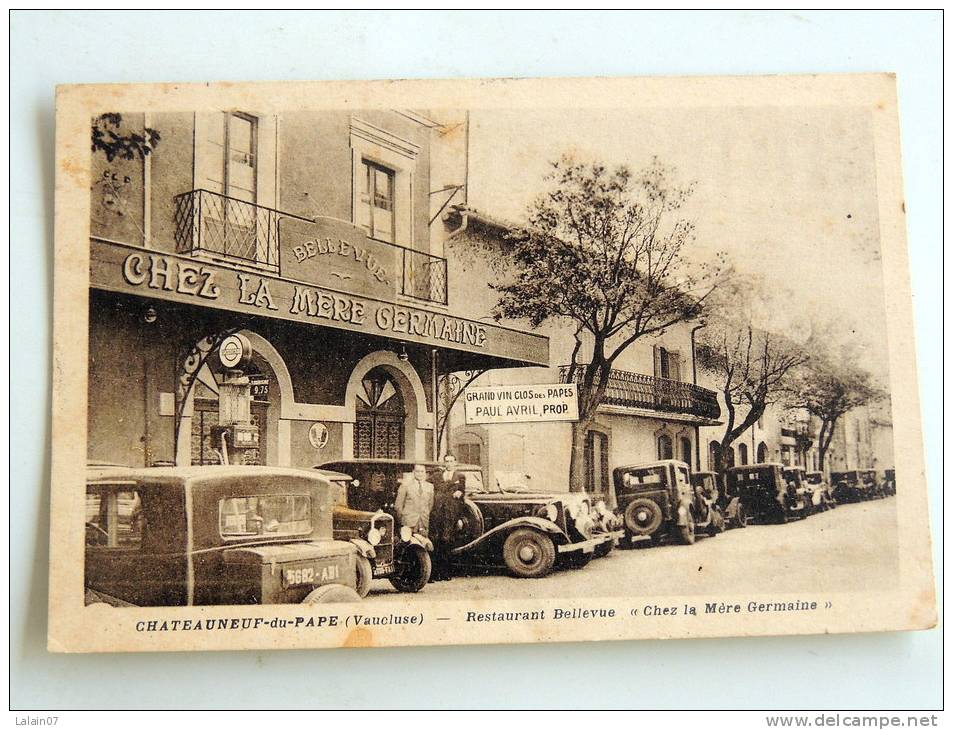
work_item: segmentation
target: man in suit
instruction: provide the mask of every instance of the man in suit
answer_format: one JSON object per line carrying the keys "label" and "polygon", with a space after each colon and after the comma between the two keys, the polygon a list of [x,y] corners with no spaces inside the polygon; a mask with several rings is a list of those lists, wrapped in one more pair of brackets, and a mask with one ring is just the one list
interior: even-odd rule
{"label": "man in suit", "polygon": [[434,544],[432,581],[450,580],[453,574],[451,551],[457,541],[457,532],[461,523],[465,485],[465,474],[456,470],[456,457],[448,452],[444,461],[444,469],[436,474],[435,500],[432,518],[432,533],[431,538]]}
{"label": "man in suit", "polygon": [[426,467],[421,464],[415,464],[411,477],[403,482],[398,489],[395,502],[395,510],[402,526],[408,526],[415,532],[427,536],[429,532],[430,515],[434,505],[434,485],[428,481]]}

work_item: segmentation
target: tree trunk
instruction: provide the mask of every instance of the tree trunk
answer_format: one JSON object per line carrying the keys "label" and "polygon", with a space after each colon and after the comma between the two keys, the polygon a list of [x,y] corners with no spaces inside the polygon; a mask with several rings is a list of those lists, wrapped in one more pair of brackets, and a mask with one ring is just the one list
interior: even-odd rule
{"label": "tree trunk", "polygon": [[571,492],[585,492],[586,477],[585,450],[586,438],[591,420],[572,422],[572,438],[569,487]]}
{"label": "tree trunk", "polygon": [[836,418],[831,420],[823,419],[818,442],[818,469],[823,472],[825,468],[826,455],[833,437]]}

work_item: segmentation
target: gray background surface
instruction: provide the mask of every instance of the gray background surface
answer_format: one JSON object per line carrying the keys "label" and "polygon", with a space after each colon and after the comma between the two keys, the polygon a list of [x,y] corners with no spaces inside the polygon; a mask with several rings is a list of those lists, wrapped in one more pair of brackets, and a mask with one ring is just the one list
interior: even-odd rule
{"label": "gray background surface", "polygon": [[353,651],[66,656],[46,653],[49,393],[52,265],[54,86],[59,83],[529,76],[590,76],[895,71],[899,77],[910,250],[936,565],[940,572],[941,470],[941,182],[941,13],[736,12],[647,13],[345,12],[324,13],[13,12],[11,18],[11,488],[11,704],[14,709],[225,707],[431,707],[870,708],[938,707],[941,700],[941,632],[655,642],[357,650]]}

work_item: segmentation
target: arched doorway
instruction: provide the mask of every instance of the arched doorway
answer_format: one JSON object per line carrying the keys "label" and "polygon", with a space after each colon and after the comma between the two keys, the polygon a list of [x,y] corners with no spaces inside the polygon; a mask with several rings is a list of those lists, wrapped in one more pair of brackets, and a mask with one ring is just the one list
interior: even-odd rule
{"label": "arched doorway", "polygon": [[405,457],[405,422],[407,415],[403,397],[397,384],[391,375],[382,367],[375,367],[365,375],[356,393],[355,422],[353,436],[353,454],[355,458],[380,458],[401,459]]}
{"label": "arched doorway", "polygon": [[766,463],[768,460],[768,448],[765,442],[760,442],[757,448],[757,463]]}

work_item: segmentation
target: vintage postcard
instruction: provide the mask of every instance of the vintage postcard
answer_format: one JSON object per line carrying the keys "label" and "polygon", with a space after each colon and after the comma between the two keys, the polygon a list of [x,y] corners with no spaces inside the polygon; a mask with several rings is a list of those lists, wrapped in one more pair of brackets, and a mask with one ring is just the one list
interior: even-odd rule
{"label": "vintage postcard", "polygon": [[874,74],[782,77],[325,82],[67,86],[57,90],[54,355],[49,649],[68,652],[312,648],[734,636],[925,629],[937,623],[908,270],[896,78]]}

